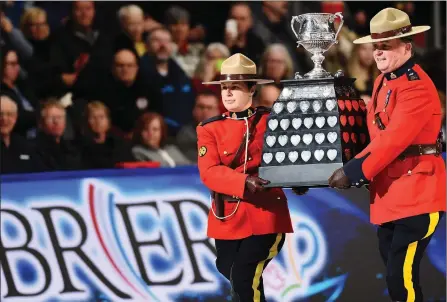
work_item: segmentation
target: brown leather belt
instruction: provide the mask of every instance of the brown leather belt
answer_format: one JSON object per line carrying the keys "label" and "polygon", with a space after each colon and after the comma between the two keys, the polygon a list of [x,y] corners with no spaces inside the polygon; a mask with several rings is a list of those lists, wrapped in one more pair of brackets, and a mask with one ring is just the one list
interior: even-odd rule
{"label": "brown leather belt", "polygon": [[433,144],[431,144],[411,145],[400,154],[399,157],[402,160],[406,158],[407,157],[425,155],[434,155],[438,156],[441,154],[442,150],[442,146],[440,142],[439,143]]}

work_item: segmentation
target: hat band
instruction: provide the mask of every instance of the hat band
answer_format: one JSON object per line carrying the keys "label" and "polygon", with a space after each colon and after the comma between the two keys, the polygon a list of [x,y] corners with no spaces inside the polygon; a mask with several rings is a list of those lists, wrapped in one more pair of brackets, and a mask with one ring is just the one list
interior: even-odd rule
{"label": "hat band", "polygon": [[223,81],[228,80],[226,81],[237,80],[248,80],[257,79],[258,77],[258,75],[254,74],[223,74],[220,76],[220,80]]}
{"label": "hat band", "polygon": [[410,25],[402,27],[398,29],[384,32],[380,33],[371,33],[371,38],[375,39],[379,39],[392,37],[397,36],[410,32],[412,28],[412,27],[411,23]]}

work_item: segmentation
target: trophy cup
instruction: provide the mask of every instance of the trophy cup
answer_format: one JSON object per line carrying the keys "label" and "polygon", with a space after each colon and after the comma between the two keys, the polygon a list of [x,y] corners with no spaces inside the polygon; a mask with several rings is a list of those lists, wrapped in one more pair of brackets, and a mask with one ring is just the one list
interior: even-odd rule
{"label": "trophy cup", "polygon": [[[281,81],[284,86],[278,98],[273,105],[272,110],[267,120],[267,128],[265,133],[261,164],[259,171],[259,177],[270,181],[269,187],[292,187],[299,186],[316,187],[328,185],[328,179],[336,169],[342,167],[344,163],[363,150],[369,142],[369,137],[366,124],[366,104],[357,96],[353,86],[355,79],[345,77],[341,69],[334,76],[322,68],[323,54],[333,45],[337,43],[337,37],[343,23],[342,14],[312,13],[292,17],[291,23],[292,29],[298,39],[297,43],[313,54],[314,69],[303,76],[296,72],[295,79]],[[341,18],[341,24],[336,32],[333,24],[336,17]],[[294,29],[295,21],[299,26],[298,31]]]}

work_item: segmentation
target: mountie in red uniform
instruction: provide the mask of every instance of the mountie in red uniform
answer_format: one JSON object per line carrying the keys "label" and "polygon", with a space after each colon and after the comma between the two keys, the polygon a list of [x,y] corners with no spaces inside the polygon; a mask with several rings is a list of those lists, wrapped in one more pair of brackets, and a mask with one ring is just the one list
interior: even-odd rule
{"label": "mountie in red uniform", "polygon": [[[371,223],[380,224],[406,217],[446,210],[446,173],[445,162],[439,154],[440,150],[436,150],[441,127],[441,106],[437,91],[432,81],[422,69],[410,59],[402,66],[393,72],[381,75],[375,80],[373,96],[378,95],[368,105],[367,121],[371,142],[362,152],[344,166],[345,173],[355,186],[370,181],[371,207]],[[400,155],[407,150],[414,150],[422,154]]]}
{"label": "mountie in red uniform", "polygon": [[[253,194],[245,190],[245,183],[248,176],[257,176],[261,160],[264,135],[266,128],[266,121],[269,111],[263,108],[259,109],[251,108],[243,112],[226,113],[203,122],[197,127],[199,156],[198,165],[202,181],[210,190],[224,194],[224,216],[231,216],[225,219],[217,219],[214,214],[216,207],[214,201],[208,217],[208,236],[217,239],[240,239],[255,235],[293,232],[286,196],[281,188],[273,188]],[[250,135],[248,147],[239,158],[235,170],[228,167],[241,143],[241,139],[248,130],[256,115],[262,115],[254,130]],[[245,156],[247,160],[244,173]]]}
{"label": "mountie in red uniform", "polygon": [[441,105],[436,88],[429,76],[411,59],[413,46],[409,37],[429,30],[430,26],[416,26],[412,24],[407,13],[395,8],[384,8],[370,20],[370,35],[354,40],[354,44],[373,43],[374,56],[378,69],[384,72],[375,80],[372,98],[367,107],[367,124],[371,141],[365,149],[341,168],[336,170],[329,179],[329,186],[341,189],[370,183],[370,215],[372,223],[378,225],[377,231],[379,251],[386,267],[386,280],[389,297],[395,302],[425,302],[420,284],[420,263],[426,249],[446,209],[446,176],[445,163],[441,156]]}
{"label": "mountie in red uniform", "polygon": [[436,88],[426,73],[410,59],[402,66],[393,72],[380,75],[375,82],[373,94],[373,98],[368,105],[367,119],[371,142],[362,152],[344,166],[344,172],[352,183],[357,186],[370,182],[371,203],[370,208],[371,222],[379,225],[377,233],[379,241],[379,251],[387,269],[386,279],[389,294],[393,301],[423,302],[424,298],[419,283],[419,264],[437,226],[446,209],[446,172],[445,163],[441,156],[441,141],[440,137],[441,119],[441,107]]}
{"label": "mountie in red uniform", "polygon": [[[269,263],[280,251],[284,245],[286,232],[291,234],[293,230],[286,197],[282,189],[276,188],[257,190],[252,193],[248,188],[247,183],[258,175],[258,169],[260,165],[266,121],[269,109],[262,107],[256,109],[250,108],[241,112],[226,113],[201,123],[197,128],[199,157],[198,163],[201,179],[210,190],[224,197],[213,200],[208,218],[208,236],[215,239],[217,252],[216,267],[231,283],[233,301],[248,301],[261,302],[265,301],[262,273]],[[217,210],[223,202],[222,214]]]}

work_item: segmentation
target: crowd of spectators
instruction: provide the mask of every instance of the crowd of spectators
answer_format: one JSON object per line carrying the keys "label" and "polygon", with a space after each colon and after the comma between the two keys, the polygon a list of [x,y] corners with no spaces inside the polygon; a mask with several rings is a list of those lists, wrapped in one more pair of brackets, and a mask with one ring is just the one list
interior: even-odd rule
{"label": "crowd of spectators", "polygon": [[[220,100],[220,88],[216,86],[204,86],[201,82],[218,79],[221,62],[234,53],[241,52],[256,62],[259,75],[276,82],[258,88],[254,105],[271,107],[281,92],[281,80],[293,79],[295,72],[306,73],[314,67],[309,53],[296,45],[296,39],[290,27],[291,16],[309,12],[343,12],[345,22],[339,36],[339,43],[325,54],[324,68],[333,74],[341,68],[346,75],[355,78],[355,88],[364,101],[370,101],[374,79],[378,76],[371,45],[355,45],[351,42],[360,35],[368,34],[370,14],[354,2],[288,2],[283,1],[210,3],[192,2],[187,4],[168,2],[157,8],[138,2],[100,2],[80,1],[60,3],[7,1],[2,3],[0,19],[0,36],[1,58],[0,65],[1,87],[0,133],[1,139],[1,174],[31,172],[112,168],[124,163],[156,163],[163,168],[197,164],[196,126],[201,121],[221,113],[225,110]],[[445,109],[445,41],[442,49],[434,49],[428,37],[413,41],[416,59],[434,80]],[[389,6],[396,6],[414,16],[415,5],[386,1],[376,10]],[[197,22],[195,13],[203,17],[207,22]]]}

